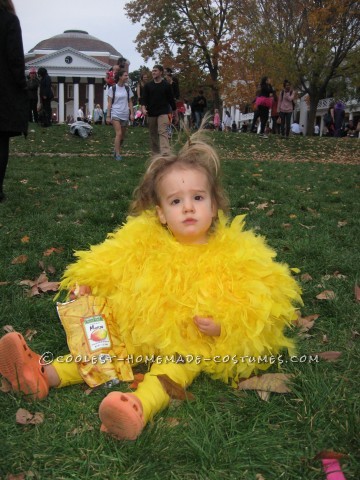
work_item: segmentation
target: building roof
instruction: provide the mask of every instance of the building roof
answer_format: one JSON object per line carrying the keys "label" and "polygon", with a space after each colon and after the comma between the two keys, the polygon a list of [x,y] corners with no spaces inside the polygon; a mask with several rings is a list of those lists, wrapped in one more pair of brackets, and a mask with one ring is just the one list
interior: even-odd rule
{"label": "building roof", "polygon": [[47,39],[43,40],[30,50],[29,53],[33,52],[36,50],[59,50],[68,47],[70,47],[76,50],[84,52],[107,52],[111,55],[122,57],[120,53],[108,43],[88,34],[88,32],[80,30],[66,30],[63,34],[56,35]]}

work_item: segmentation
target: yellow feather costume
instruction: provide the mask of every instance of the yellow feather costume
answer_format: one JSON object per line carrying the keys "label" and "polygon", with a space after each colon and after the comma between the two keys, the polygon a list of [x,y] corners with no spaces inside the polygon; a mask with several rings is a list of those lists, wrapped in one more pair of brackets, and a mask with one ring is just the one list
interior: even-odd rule
{"label": "yellow feather costume", "polygon": [[[294,303],[301,303],[300,291],[287,266],[274,261],[275,253],[265,243],[261,237],[257,237],[250,231],[244,231],[243,216],[238,216],[228,226],[225,217],[219,211],[219,221],[215,231],[205,245],[186,245],[178,243],[168,230],[161,225],[155,212],[147,211],[137,217],[129,217],[126,224],[113,233],[101,244],[91,247],[89,251],[76,252],[78,260],[67,268],[61,283],[61,289],[71,289],[77,284],[90,286],[93,295],[107,298],[111,304],[120,334],[124,339],[129,354],[136,356],[168,355],[197,356],[202,358],[200,369],[226,382],[230,379],[249,376],[255,368],[266,369],[270,364],[257,363],[242,357],[252,356],[256,358],[277,353],[284,348],[293,350],[293,342],[284,336],[284,328],[296,318]],[[221,324],[221,336],[211,337],[200,333],[193,321],[195,315],[213,317],[216,322]],[[190,362],[188,368],[198,371],[200,366]]]}

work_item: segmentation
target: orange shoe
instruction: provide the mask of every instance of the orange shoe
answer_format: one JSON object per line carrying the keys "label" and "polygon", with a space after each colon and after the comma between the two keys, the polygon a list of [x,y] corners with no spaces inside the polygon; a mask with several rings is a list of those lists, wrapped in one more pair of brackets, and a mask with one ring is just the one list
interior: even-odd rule
{"label": "orange shoe", "polygon": [[7,334],[0,339],[0,373],[11,385],[14,391],[20,392],[26,395],[30,400],[37,400],[47,397],[49,390],[49,386],[47,378],[44,371],[44,367],[39,363],[40,355],[36,354],[29,348],[21,334],[17,332],[12,332]]}
{"label": "orange shoe", "polygon": [[108,394],[101,403],[99,409],[99,417],[102,422],[101,431],[105,432],[120,440],[135,440],[140,434],[144,428],[143,411],[141,401],[134,395],[115,391]]}

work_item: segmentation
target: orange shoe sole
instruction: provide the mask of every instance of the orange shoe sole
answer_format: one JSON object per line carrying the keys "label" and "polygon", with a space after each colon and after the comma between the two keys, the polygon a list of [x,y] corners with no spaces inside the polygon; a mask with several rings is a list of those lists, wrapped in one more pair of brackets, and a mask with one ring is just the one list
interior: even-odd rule
{"label": "orange shoe sole", "polygon": [[21,334],[17,332],[12,332],[7,334],[0,339],[0,373],[11,385],[14,391],[20,392],[26,395],[31,400],[43,399],[48,395],[49,387],[47,379],[44,372],[44,367],[39,363],[40,356],[31,350]]}
{"label": "orange shoe sole", "polygon": [[101,430],[120,440],[135,440],[140,434],[144,428],[143,411],[141,402],[135,395],[119,392],[110,392],[101,403],[99,409],[99,415],[101,422],[102,420]]}

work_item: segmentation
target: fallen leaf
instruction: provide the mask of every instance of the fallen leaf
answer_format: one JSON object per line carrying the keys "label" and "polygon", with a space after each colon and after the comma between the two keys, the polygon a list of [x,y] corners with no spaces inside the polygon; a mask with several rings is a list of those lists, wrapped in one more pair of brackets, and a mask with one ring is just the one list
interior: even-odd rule
{"label": "fallen leaf", "polygon": [[40,412],[36,412],[34,415],[25,409],[21,408],[17,410],[16,415],[16,423],[24,425],[32,424],[36,425],[37,424],[41,424],[44,420],[44,414]]}
{"label": "fallen leaf", "polygon": [[327,344],[329,342],[328,338],[326,334],[324,334],[322,340],[323,343]]}
{"label": "fallen leaf", "polygon": [[358,302],[360,302],[360,289],[359,285],[355,284],[354,291],[355,296],[355,300]]}
{"label": "fallen leaf", "polygon": [[173,417],[170,417],[166,418],[166,423],[171,427],[175,427],[179,425],[180,423],[180,422],[177,418]]}
{"label": "fallen leaf", "polygon": [[265,210],[263,209],[268,208],[268,203],[266,202],[261,204],[260,204],[256,206],[256,209]]}
{"label": "fallen leaf", "polygon": [[319,319],[319,314],[313,314],[305,317],[301,317],[300,313],[298,311],[298,318],[293,322],[296,327],[300,328],[300,332],[306,332],[310,330],[313,326],[315,321],[318,317]]}
{"label": "fallen leaf", "polygon": [[266,214],[266,216],[270,217],[271,216],[274,214],[274,209],[269,210]]}
{"label": "fallen leaf", "polygon": [[26,235],[27,236],[22,237],[21,240],[22,243],[28,243],[30,239],[30,237]]}
{"label": "fallen leaf", "polygon": [[1,328],[7,333],[13,332],[16,330],[12,327],[14,326],[8,325],[6,325]]}
{"label": "fallen leaf", "polygon": [[296,267],[293,267],[289,269],[296,274],[300,273],[301,271],[300,269]]}
{"label": "fallen leaf", "polygon": [[26,473],[21,473],[19,474],[7,474],[6,479],[7,480],[25,480],[26,476]]}
{"label": "fallen leaf", "polygon": [[322,300],[331,300],[336,298],[334,291],[330,290],[325,290],[316,296],[317,299]]}
{"label": "fallen leaf", "polygon": [[11,282],[3,281],[4,282],[0,282],[0,286],[5,286],[11,284]]}
{"label": "fallen leaf", "polygon": [[337,271],[336,270],[333,274],[333,277],[339,279],[346,279],[347,277],[348,276],[344,275]]}
{"label": "fallen leaf", "polygon": [[336,361],[342,354],[342,352],[336,351],[329,351],[325,352],[322,352],[313,354],[318,356],[322,359],[330,362],[332,361]]}
{"label": "fallen leaf", "polygon": [[269,400],[270,396],[270,392],[261,390],[257,390],[257,393],[261,400],[268,402],[267,401]]}
{"label": "fallen leaf", "polygon": [[11,261],[11,264],[23,264],[27,262],[28,260],[28,256],[26,255],[21,255],[15,258]]}
{"label": "fallen leaf", "polygon": [[256,474],[255,480],[265,480],[265,479],[262,474]]}
{"label": "fallen leaf", "polygon": [[291,228],[291,224],[287,223],[283,223],[285,224],[282,224],[282,227],[286,229],[290,229]]}
{"label": "fallen leaf", "polygon": [[348,222],[346,221],[339,221],[337,225],[339,228],[346,226]]}
{"label": "fallen leaf", "polygon": [[59,287],[60,283],[58,282],[49,282],[46,273],[42,272],[39,277],[33,280],[23,280],[18,284],[22,286],[27,286],[31,288],[28,294],[30,296],[40,295],[41,293],[45,293],[49,291],[57,291]]}
{"label": "fallen leaf", "polygon": [[25,333],[24,338],[28,341],[30,342],[37,333],[37,331],[32,329],[28,329]]}
{"label": "fallen leaf", "polygon": [[297,218],[297,215],[295,214],[291,214],[290,213],[289,218],[293,219]]}
{"label": "fallen leaf", "polygon": [[360,336],[360,333],[356,331],[352,331],[352,339],[354,339],[359,336]]}
{"label": "fallen leaf", "polygon": [[259,390],[267,392],[284,393],[289,393],[290,391],[289,387],[287,386],[287,382],[290,381],[293,376],[292,374],[288,374],[276,373],[272,374],[266,374],[252,377],[243,381],[239,382],[238,387],[239,390]]}
{"label": "fallen leaf", "polygon": [[129,388],[133,389],[137,389],[138,385],[144,380],[144,374],[140,373],[134,375],[134,380],[129,386]]}
{"label": "fallen leaf", "polygon": [[51,247],[43,252],[43,256],[49,256],[53,253],[62,253],[63,251],[63,247],[58,247],[60,248],[55,247]]}
{"label": "fallen leaf", "polygon": [[194,400],[195,396],[191,393],[186,391],[182,386],[175,382],[165,374],[156,375],[165,390],[170,397],[175,399],[184,400]]}
{"label": "fallen leaf", "polygon": [[7,393],[11,391],[12,389],[11,384],[4,378],[0,378],[0,383],[1,381],[0,387],[0,391],[4,393]]}
{"label": "fallen leaf", "polygon": [[313,460],[324,459],[340,459],[346,457],[348,457],[348,454],[340,453],[332,451],[324,450],[322,451],[320,451],[313,459]]}
{"label": "fallen leaf", "polygon": [[313,279],[310,274],[306,273],[304,274],[302,274],[301,277],[300,276],[302,282],[306,282],[314,280]]}

